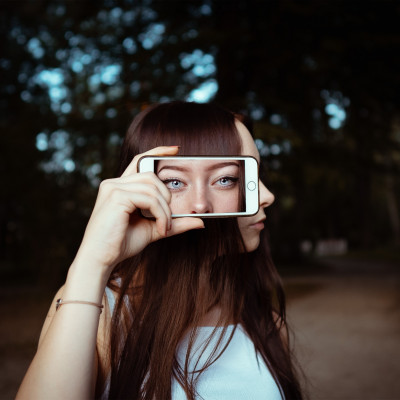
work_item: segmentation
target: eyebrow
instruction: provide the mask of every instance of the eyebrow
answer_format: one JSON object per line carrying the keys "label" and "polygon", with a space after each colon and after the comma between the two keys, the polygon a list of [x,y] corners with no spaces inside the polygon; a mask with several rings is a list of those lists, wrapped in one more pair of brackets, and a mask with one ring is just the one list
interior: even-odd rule
{"label": "eyebrow", "polygon": [[[224,162],[216,163],[206,167],[205,169],[206,171],[210,171],[228,166],[234,166],[239,167],[239,163],[232,161],[227,161],[229,162]],[[190,172],[190,169],[185,167],[174,165],[164,165],[158,172],[159,174],[162,170],[166,169],[179,171],[184,172]]]}

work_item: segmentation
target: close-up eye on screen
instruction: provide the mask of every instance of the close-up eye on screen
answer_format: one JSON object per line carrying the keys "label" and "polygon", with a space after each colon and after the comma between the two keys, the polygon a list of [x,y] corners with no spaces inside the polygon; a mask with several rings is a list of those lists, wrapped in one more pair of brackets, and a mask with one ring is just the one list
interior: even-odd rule
{"label": "close-up eye on screen", "polygon": [[195,215],[209,217],[251,215],[258,211],[258,163],[253,157],[143,157],[139,165],[139,172],[151,171],[155,173],[171,193],[171,199],[170,206],[173,217],[197,214]]}

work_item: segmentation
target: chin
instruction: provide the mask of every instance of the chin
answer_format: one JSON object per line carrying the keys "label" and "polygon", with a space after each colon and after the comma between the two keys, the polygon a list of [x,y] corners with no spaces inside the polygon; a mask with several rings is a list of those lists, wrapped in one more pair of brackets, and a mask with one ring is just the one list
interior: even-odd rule
{"label": "chin", "polygon": [[246,250],[247,252],[251,252],[256,250],[259,246],[260,242],[260,237],[258,236],[253,238],[252,238],[244,241]]}

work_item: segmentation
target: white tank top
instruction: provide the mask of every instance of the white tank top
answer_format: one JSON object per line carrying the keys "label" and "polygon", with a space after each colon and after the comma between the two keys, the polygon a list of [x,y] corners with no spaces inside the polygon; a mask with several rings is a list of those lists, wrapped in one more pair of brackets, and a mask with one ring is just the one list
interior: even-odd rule
{"label": "white tank top", "polygon": [[[238,325],[229,344],[220,357],[205,370],[200,375],[195,386],[197,394],[196,398],[207,400],[259,400],[263,399],[274,400],[283,400],[279,388],[261,357],[255,350],[254,345],[242,327]],[[201,353],[214,327],[199,327],[197,336],[193,345],[188,367],[189,373],[202,368],[217,343],[222,327],[218,327],[214,336],[199,359]],[[190,335],[186,335],[177,348],[177,359],[183,370]],[[174,377],[172,383],[172,400],[187,400],[184,391]],[[224,348],[235,325],[230,325],[218,349],[217,354]],[[112,313],[115,302],[111,291],[107,287],[106,292]],[[106,400],[109,387],[109,381],[102,398]]]}

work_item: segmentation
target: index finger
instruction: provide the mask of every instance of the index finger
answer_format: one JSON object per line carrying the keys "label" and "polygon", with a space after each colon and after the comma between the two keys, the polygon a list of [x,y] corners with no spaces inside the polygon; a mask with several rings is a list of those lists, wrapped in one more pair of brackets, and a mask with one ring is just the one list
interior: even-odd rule
{"label": "index finger", "polygon": [[137,155],[133,158],[131,162],[125,170],[121,176],[122,177],[130,175],[137,173],[137,165],[140,158],[144,156],[168,156],[175,155],[177,154],[179,150],[179,146],[159,146],[148,151]]}

